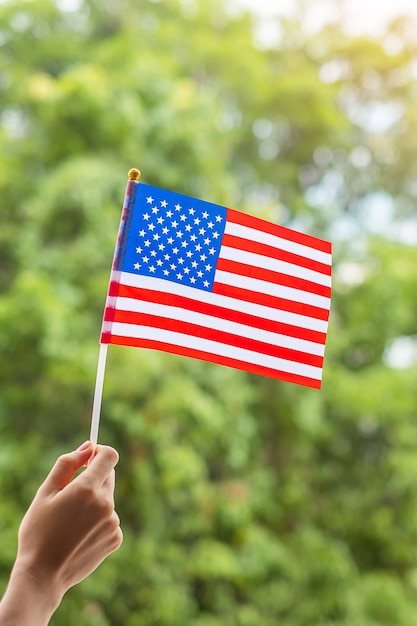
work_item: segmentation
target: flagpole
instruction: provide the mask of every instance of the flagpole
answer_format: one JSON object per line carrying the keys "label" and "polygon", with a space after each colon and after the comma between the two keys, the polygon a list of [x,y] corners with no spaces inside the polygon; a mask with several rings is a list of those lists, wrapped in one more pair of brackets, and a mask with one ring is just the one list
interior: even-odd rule
{"label": "flagpole", "polygon": [[104,381],[108,344],[100,344],[95,388],[93,404],[91,424],[90,439],[94,446],[97,444],[100,418],[101,404]]}
{"label": "flagpole", "polygon": [[[100,417],[104,379],[106,364],[108,343],[100,343],[93,404],[90,434],[90,440],[95,446],[98,442],[98,436]],[[119,252],[119,247],[122,237],[123,230],[125,225],[125,220],[129,205],[132,185],[138,182],[141,176],[141,172],[136,168],[131,168],[128,173],[128,181],[118,235],[113,261],[112,271],[110,277],[111,280],[116,265]],[[109,301],[109,293],[107,299],[107,304]]]}

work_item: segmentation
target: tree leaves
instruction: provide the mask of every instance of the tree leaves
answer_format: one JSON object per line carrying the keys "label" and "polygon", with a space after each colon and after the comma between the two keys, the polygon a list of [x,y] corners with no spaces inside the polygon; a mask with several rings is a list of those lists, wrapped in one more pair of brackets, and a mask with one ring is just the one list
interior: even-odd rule
{"label": "tree leaves", "polygon": [[2,556],[0,570],[4,585],[14,552],[9,545],[24,510],[55,457],[88,437],[101,319],[128,168],[140,167],[144,181],[234,207],[333,240],[335,256],[333,302],[321,393],[205,363],[156,352],[111,347],[107,366],[100,439],[119,449],[117,502],[125,537],[124,545],[88,580],[69,593],[51,624],[65,626],[80,620],[99,625],[291,626],[404,625],[416,622],[416,500],[415,457],[417,400],[413,354],[401,363],[401,341],[417,337],[415,258],[415,46],[404,22],[390,28],[401,44],[394,49],[386,42],[350,36],[334,25],[317,34],[305,33],[300,22],[282,20],[280,45],[264,49],[254,44],[254,21],[249,14],[230,14],[227,3],[177,0],[64,3],[36,0],[0,5],[0,189],[2,198],[0,238],[0,470]]}

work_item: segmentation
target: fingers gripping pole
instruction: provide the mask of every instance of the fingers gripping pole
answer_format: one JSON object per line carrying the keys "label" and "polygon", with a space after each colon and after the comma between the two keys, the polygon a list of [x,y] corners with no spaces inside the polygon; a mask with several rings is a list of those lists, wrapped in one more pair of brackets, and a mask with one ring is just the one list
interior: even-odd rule
{"label": "fingers gripping pole", "polygon": [[92,413],[90,437],[90,441],[95,445],[97,444],[100,418],[101,405],[105,371],[107,354],[108,344],[100,344],[95,388]]}

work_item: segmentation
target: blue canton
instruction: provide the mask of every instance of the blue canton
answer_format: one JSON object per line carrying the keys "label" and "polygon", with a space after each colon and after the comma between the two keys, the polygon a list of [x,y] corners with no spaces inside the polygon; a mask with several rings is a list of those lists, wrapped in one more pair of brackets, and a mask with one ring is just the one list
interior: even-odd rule
{"label": "blue canton", "polygon": [[122,267],[123,271],[167,280],[206,291],[212,291],[216,266],[226,223],[227,208],[190,197],[139,183],[137,189],[137,193]]}

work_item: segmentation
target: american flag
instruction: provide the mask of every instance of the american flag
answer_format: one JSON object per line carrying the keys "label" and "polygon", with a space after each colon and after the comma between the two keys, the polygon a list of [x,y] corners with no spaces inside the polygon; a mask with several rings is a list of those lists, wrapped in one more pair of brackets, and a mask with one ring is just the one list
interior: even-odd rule
{"label": "american flag", "polygon": [[151,348],[200,359],[315,388],[320,388],[331,295],[331,243],[225,207],[134,181],[129,181],[108,292],[101,335],[101,343]]}

